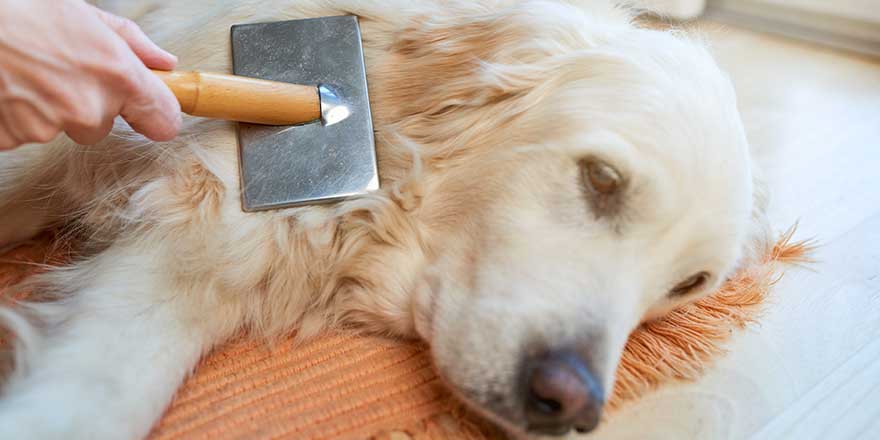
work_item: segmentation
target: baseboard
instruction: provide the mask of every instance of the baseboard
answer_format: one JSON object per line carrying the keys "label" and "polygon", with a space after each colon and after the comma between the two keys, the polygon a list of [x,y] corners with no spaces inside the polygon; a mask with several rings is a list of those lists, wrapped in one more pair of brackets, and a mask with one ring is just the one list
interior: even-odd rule
{"label": "baseboard", "polygon": [[758,4],[747,0],[709,0],[704,18],[807,41],[840,49],[856,52],[874,57],[880,57],[880,24],[837,16],[814,13],[781,5],[762,3]]}

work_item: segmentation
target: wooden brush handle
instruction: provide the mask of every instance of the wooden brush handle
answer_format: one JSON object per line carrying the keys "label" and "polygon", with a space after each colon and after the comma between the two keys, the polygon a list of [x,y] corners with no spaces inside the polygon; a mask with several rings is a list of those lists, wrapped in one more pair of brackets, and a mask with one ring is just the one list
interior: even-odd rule
{"label": "wooden brush handle", "polygon": [[152,70],[170,88],[179,101],[183,112],[196,116],[270,125],[290,125],[308,122],[320,119],[320,100],[317,87],[265,80],[233,75],[211,73]]}

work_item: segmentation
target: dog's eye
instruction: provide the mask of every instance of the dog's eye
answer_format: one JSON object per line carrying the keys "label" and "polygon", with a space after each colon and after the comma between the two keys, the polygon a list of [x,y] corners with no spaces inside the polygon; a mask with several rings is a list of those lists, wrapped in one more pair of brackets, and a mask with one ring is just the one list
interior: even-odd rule
{"label": "dog's eye", "polygon": [[710,277],[709,273],[702,271],[692,276],[681,282],[671,289],[669,295],[672,297],[683,296],[697,289],[705,284]]}
{"label": "dog's eye", "polygon": [[581,164],[582,173],[584,182],[593,190],[602,195],[611,195],[617,192],[622,183],[622,179],[619,172],[612,166],[604,162],[596,160],[584,160]]}
{"label": "dog's eye", "polygon": [[621,173],[615,167],[604,161],[593,158],[579,160],[581,180],[585,195],[591,206],[593,214],[598,218],[614,216],[622,209],[622,190],[626,183]]}

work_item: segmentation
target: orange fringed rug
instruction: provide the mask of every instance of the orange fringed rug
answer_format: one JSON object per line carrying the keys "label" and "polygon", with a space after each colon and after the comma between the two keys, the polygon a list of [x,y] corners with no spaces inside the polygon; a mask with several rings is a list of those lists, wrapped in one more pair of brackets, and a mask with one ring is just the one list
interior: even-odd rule
{"label": "orange fringed rug", "polygon": [[[422,439],[499,439],[501,434],[463,409],[443,387],[434,372],[424,345],[334,332],[298,345],[288,340],[272,346],[255,342],[237,341],[218,349],[201,362],[195,373],[178,391],[176,398],[149,437],[154,440],[209,439],[362,439],[393,440]],[[763,261],[741,271],[712,296],[678,310],[664,319],[644,325],[632,334],[623,357],[609,411],[672,380],[692,380],[698,377],[714,357],[724,352],[723,345],[735,329],[742,328],[754,319],[770,287],[781,276],[777,263],[803,262],[809,245],[791,242],[791,230],[769,249]],[[47,235],[17,248],[0,257],[0,292],[51,263],[60,261],[59,250],[49,251],[53,238]]]}

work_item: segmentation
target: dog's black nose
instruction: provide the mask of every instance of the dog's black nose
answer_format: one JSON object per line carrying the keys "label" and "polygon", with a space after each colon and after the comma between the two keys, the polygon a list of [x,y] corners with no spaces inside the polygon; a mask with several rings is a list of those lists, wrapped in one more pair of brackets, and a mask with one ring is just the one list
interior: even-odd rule
{"label": "dog's black nose", "polygon": [[527,361],[525,382],[526,395],[526,415],[529,431],[542,434],[563,435],[573,427],[579,432],[589,432],[598,425],[604,401],[604,394],[601,384],[591,372],[584,360],[574,352],[563,351],[546,354]]}

